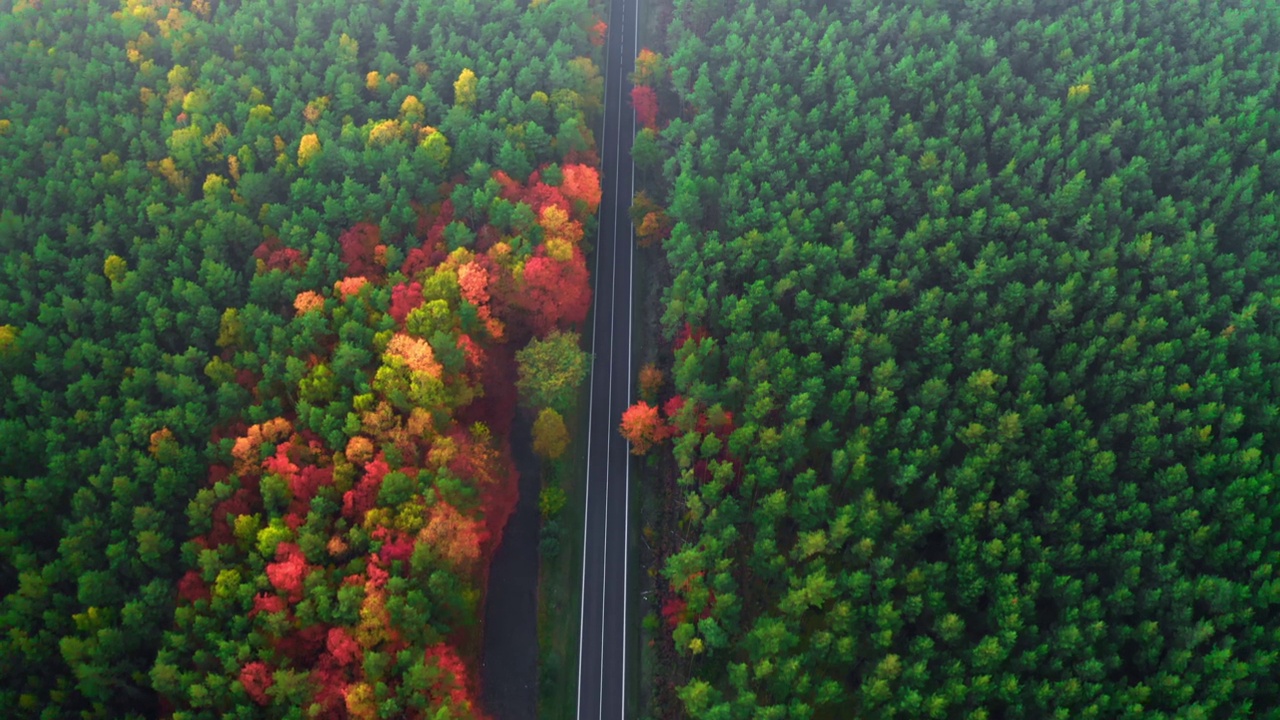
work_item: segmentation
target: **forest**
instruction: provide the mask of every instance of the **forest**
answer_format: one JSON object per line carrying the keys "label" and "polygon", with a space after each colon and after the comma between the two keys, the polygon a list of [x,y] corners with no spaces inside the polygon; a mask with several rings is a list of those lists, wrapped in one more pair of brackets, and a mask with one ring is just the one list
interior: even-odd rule
{"label": "forest", "polygon": [[652,627],[660,628],[654,717],[746,718],[1233,718],[1274,716],[1279,691],[1280,541],[1275,487],[1280,436],[1280,5],[1229,0],[996,0],[981,2],[858,0],[838,5],[808,0],[675,0],[638,71],[636,172],[649,181],[632,214],[669,268],[661,313],[667,359],[647,371],[651,395],[628,411],[621,429],[657,469],[666,509],[651,533],[663,557]]}
{"label": "forest", "polygon": [[479,609],[487,591],[485,570],[516,498],[510,431],[518,403],[538,418],[533,446],[547,457],[563,453],[566,412],[585,366],[579,334],[592,298],[586,262],[601,196],[594,128],[601,118],[603,14],[584,0],[341,3],[274,0],[20,0],[0,4],[0,511],[0,702],[7,718],[484,718],[478,699]]}

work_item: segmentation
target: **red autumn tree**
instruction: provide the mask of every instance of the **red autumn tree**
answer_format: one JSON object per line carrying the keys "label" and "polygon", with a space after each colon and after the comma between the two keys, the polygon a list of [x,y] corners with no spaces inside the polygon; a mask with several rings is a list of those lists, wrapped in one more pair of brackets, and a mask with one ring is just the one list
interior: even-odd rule
{"label": "red autumn tree", "polygon": [[240,673],[239,679],[248,694],[258,704],[266,707],[270,702],[270,698],[267,693],[274,681],[270,668],[264,663],[260,661],[254,661],[243,666]]}
{"label": "red autumn tree", "polygon": [[607,25],[603,20],[599,20],[591,27],[589,35],[591,44],[596,47],[600,47],[604,45],[607,33]]}
{"label": "red autumn tree", "polygon": [[303,594],[303,582],[309,570],[301,550],[293,543],[280,543],[277,549],[278,562],[267,564],[266,569],[267,577],[273,586],[279,591],[286,594],[292,603],[300,602]]}
{"label": "red autumn tree", "polygon": [[361,276],[369,278],[380,278],[383,269],[376,261],[377,248],[380,243],[380,228],[375,224],[364,222],[359,223],[340,235],[339,239],[342,261],[348,266],[348,276]]}
{"label": "red autumn tree", "polygon": [[575,247],[570,260],[563,262],[547,257],[542,251],[526,263],[524,270],[524,290],[520,299],[529,313],[531,325],[538,336],[545,336],[557,328],[566,329],[580,326],[585,321],[590,305],[591,295],[585,258],[580,249]]}
{"label": "red autumn tree", "polygon": [[399,284],[392,288],[391,302],[388,313],[402,326],[410,312],[422,305],[424,301],[421,283],[415,281],[408,284]]}
{"label": "red autumn tree", "polygon": [[603,195],[598,171],[593,167],[587,165],[574,163],[563,165],[562,170],[563,179],[560,188],[564,195],[572,201],[580,201],[586,206],[586,215],[595,214]]}
{"label": "red autumn tree", "polygon": [[632,444],[632,454],[643,455],[654,445],[663,441],[669,436],[669,431],[659,414],[658,408],[640,400],[623,413],[619,431]]}
{"label": "red autumn tree", "polygon": [[637,85],[632,88],[631,97],[637,120],[642,125],[648,128],[657,129],[658,105],[657,95],[652,88],[642,85]]}

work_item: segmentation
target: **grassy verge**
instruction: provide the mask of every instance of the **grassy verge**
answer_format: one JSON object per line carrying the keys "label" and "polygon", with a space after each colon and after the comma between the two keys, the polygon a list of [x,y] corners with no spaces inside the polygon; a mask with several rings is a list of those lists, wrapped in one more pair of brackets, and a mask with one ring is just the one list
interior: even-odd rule
{"label": "grassy verge", "polygon": [[538,717],[573,717],[576,712],[579,616],[581,583],[583,516],[585,506],[588,394],[585,386],[580,394],[577,412],[565,419],[572,439],[567,453],[556,463],[544,463],[543,488],[559,486],[565,493],[568,502],[552,519],[559,529],[550,533],[545,516],[540,553],[538,629],[540,656]]}

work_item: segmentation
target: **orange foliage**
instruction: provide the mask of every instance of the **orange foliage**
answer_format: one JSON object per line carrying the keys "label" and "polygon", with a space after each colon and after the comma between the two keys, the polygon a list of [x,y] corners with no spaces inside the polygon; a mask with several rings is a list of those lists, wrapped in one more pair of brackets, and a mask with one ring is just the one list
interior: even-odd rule
{"label": "orange foliage", "polygon": [[438,501],[429,509],[429,520],[426,526],[418,532],[417,541],[435,548],[447,561],[456,566],[467,566],[479,559],[484,534],[478,522],[460,513],[451,505],[443,501]]}
{"label": "orange foliage", "polygon": [[153,458],[159,458],[161,452],[169,448],[177,442],[172,432],[166,427],[152,433],[150,437],[149,451]]}
{"label": "orange foliage", "polygon": [[432,349],[427,341],[404,333],[396,333],[388,344],[386,354],[402,358],[410,369],[415,372],[419,372],[438,379],[443,376],[443,368],[436,360]]}
{"label": "orange foliage", "polygon": [[345,455],[348,461],[355,464],[364,464],[373,458],[374,448],[372,441],[368,438],[358,435],[350,438],[346,447]]}
{"label": "orange foliage", "polygon": [[662,56],[646,48],[642,48],[635,59],[635,71],[633,77],[633,83],[644,85],[652,85],[657,78],[662,68]]}
{"label": "orange foliage", "polygon": [[486,305],[490,299],[488,288],[490,278],[488,272],[485,268],[473,261],[465,264],[458,268],[458,284],[463,299],[477,307]]}
{"label": "orange foliage", "polygon": [[334,289],[339,295],[344,300],[359,293],[359,292],[368,282],[367,278],[360,276],[355,277],[348,277],[335,283]]}
{"label": "orange foliage", "polygon": [[301,315],[316,310],[322,310],[324,305],[324,297],[313,291],[307,290],[299,293],[296,297],[293,304],[296,314]]}
{"label": "orange foliage", "polygon": [[565,164],[562,169],[563,180],[561,186],[561,192],[569,199],[583,202],[586,206],[588,214],[594,214],[600,204],[602,191],[598,172],[595,168],[580,164]]}
{"label": "orange foliage", "polygon": [[648,363],[641,368],[639,375],[639,389],[641,397],[648,402],[655,402],[663,384],[664,380],[664,374],[652,363]]}
{"label": "orange foliage", "polygon": [[669,435],[669,429],[659,416],[658,408],[651,406],[642,400],[624,411],[619,431],[632,444],[632,453],[638,455],[645,454],[654,445],[666,439]]}

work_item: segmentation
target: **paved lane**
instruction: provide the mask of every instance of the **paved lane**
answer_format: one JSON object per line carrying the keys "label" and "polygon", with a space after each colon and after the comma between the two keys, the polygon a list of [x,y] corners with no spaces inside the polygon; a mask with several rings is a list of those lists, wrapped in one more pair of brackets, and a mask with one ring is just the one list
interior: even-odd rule
{"label": "paved lane", "polygon": [[634,175],[630,154],[635,125],[627,76],[632,72],[636,54],[637,0],[614,0],[611,4],[606,52],[604,129],[600,139],[603,192],[594,276],[595,282],[588,433],[587,498],[585,514],[579,660],[578,720],[624,717],[628,688],[627,675],[635,670],[628,661],[634,638],[629,637],[629,542],[630,455],[628,443],[616,432],[621,416],[631,399],[631,328],[633,232],[628,212],[633,192]]}

